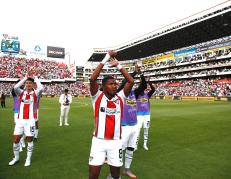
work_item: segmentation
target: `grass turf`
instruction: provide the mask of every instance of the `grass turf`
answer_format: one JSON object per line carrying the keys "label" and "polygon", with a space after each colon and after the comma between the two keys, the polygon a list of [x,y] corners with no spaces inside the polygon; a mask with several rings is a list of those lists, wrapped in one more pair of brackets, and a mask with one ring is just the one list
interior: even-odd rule
{"label": "grass turf", "polygon": [[[139,179],[202,179],[231,179],[231,103],[226,102],[186,101],[171,101],[153,100],[152,104],[151,125],[149,139],[149,151],[145,151],[142,147],[143,141],[143,130],[141,137],[138,150],[134,155],[134,159],[131,168]],[[32,160],[32,164],[29,168],[24,167],[24,162],[26,155],[26,148],[20,155],[20,162],[14,166],[8,166],[8,162],[12,159],[12,133],[14,128],[12,107],[12,100],[8,98],[6,100],[7,109],[0,109],[0,179],[88,179],[88,160],[90,149],[93,127],[93,117],[92,106],[89,98],[83,99],[75,98],[71,107],[69,119],[70,126],[59,127],[59,112],[60,108],[57,98],[42,98],[40,107],[39,122],[40,126],[39,135],[39,139],[35,144]],[[108,166],[104,165],[101,171],[100,179],[105,179],[108,172]]]}

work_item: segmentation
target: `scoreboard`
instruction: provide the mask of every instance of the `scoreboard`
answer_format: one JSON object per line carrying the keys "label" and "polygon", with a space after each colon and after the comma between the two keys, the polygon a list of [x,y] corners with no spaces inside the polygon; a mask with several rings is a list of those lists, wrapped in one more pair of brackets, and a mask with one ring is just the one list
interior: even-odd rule
{"label": "scoreboard", "polygon": [[18,54],[20,50],[20,42],[18,40],[10,39],[2,39],[1,44],[1,51],[5,53],[14,53]]}

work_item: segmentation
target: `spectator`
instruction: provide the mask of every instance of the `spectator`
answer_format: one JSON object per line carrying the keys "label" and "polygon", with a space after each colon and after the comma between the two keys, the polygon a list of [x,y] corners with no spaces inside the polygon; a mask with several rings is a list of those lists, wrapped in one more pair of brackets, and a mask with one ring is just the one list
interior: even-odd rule
{"label": "spectator", "polygon": [[5,98],[6,98],[3,92],[1,95],[1,107],[3,108],[7,107],[5,105]]}

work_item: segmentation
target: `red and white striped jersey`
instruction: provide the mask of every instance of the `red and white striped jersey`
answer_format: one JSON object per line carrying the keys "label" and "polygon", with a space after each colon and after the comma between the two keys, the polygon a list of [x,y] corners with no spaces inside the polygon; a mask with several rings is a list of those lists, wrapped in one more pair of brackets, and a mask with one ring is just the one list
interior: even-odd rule
{"label": "red and white striped jersey", "polygon": [[41,96],[43,88],[43,86],[40,82],[40,81],[36,76],[34,79],[37,85],[37,89],[36,90],[32,90],[29,94],[26,90],[23,90],[20,88],[24,83],[27,79],[27,77],[25,77],[17,83],[14,87],[14,90],[17,95],[18,97],[19,95],[19,100],[20,104],[19,111],[18,119],[26,119],[24,120],[31,119],[36,119],[37,117],[39,99]]}
{"label": "red and white striped jersey", "polygon": [[93,106],[94,112],[94,131],[93,135],[98,138],[102,139],[113,140],[121,139],[121,123],[123,111],[123,107],[124,101],[126,98],[124,93],[122,89],[121,91],[114,96],[111,100],[108,99],[102,91],[98,91],[96,95],[92,97]]}
{"label": "red and white striped jersey", "polygon": [[26,91],[22,91],[19,97],[20,106],[19,110],[18,119],[22,119],[26,120],[31,119],[36,119],[37,117],[37,104],[38,94],[36,90],[34,90],[29,93]]}

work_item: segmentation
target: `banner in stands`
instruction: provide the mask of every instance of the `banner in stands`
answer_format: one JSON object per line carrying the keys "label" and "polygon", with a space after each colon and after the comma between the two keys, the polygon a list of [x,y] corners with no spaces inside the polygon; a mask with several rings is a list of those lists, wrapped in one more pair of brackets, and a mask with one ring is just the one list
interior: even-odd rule
{"label": "banner in stands", "polygon": [[173,60],[174,58],[174,54],[173,53],[169,53],[171,54],[163,55],[159,56],[148,59],[143,61],[142,64],[147,65],[148,64],[152,64],[156,62],[168,60]]}
{"label": "banner in stands", "polygon": [[178,52],[175,52],[174,55],[175,57],[186,56],[187,55],[196,53],[196,48],[192,48],[192,49],[183,50]]}
{"label": "banner in stands", "polygon": [[226,41],[228,42],[223,42],[215,44],[209,45],[202,47],[198,48],[197,50],[198,52],[205,51],[218,48],[226,46],[230,46],[231,45],[231,41]]}
{"label": "banner in stands", "polygon": [[169,60],[173,60],[174,58],[174,54],[173,53],[169,53],[171,54],[164,55],[157,57],[157,60],[155,61],[162,61]]}
{"label": "banner in stands", "polygon": [[56,58],[60,58],[64,59],[65,57],[65,48],[55,47],[51,46],[47,46],[47,57]]}
{"label": "banner in stands", "polygon": [[207,52],[213,52],[221,50],[223,50],[231,48],[231,46],[224,46],[226,47],[221,47],[213,49],[207,50]]}

